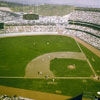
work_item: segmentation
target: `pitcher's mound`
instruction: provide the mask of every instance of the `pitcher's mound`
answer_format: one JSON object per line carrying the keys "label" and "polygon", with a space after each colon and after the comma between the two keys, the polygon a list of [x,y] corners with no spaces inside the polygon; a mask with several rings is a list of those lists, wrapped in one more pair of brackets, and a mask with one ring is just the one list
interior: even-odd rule
{"label": "pitcher's mound", "polygon": [[70,65],[66,67],[69,69],[75,69],[76,68],[75,65]]}

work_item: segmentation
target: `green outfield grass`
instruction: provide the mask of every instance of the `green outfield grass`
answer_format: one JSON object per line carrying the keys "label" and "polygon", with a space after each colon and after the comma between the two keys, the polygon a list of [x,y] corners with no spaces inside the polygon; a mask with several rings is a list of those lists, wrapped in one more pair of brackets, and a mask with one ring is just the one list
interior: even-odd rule
{"label": "green outfield grass", "polygon": [[[88,77],[93,76],[92,70],[90,68],[87,62],[87,61],[80,60],[74,59],[56,59],[58,58],[52,60],[50,65],[50,69],[56,77]],[[72,69],[68,67],[70,65],[74,67],[73,69],[72,67]]]}
{"label": "green outfield grass", "polygon": [[[81,52],[80,51],[74,39],[70,38],[71,37],[59,36],[52,36],[46,35],[48,36],[33,36],[21,37],[1,38],[0,41],[0,76],[24,76],[25,74],[25,70],[26,66],[30,61],[36,57],[46,53],[62,51]],[[49,41],[49,45],[47,44]]]}
{"label": "green outfield grass", "polygon": [[44,92],[53,93],[58,94],[58,93],[55,92],[57,91],[61,91],[60,95],[61,94],[62,95],[70,96],[74,96],[83,92],[92,92],[96,94],[98,90],[99,92],[100,90],[100,82],[92,80],[88,80],[74,79],[58,79],[54,81],[58,84],[48,84],[48,82],[52,82],[52,80],[35,79],[34,80],[32,79],[0,79],[0,85],[8,86],[12,87],[25,89],[30,90],[34,90]]}

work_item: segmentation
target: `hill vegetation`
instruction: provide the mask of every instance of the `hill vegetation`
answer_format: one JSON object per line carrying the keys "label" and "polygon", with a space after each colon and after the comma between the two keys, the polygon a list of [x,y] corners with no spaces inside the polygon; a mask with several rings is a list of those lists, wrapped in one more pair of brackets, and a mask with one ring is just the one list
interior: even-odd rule
{"label": "hill vegetation", "polygon": [[7,7],[11,8],[15,7],[22,6],[22,4],[9,2],[4,1],[0,1],[0,7]]}
{"label": "hill vegetation", "polygon": [[84,11],[91,11],[96,12],[100,12],[100,8],[93,8],[81,7],[76,7],[75,10]]}
{"label": "hill vegetation", "polygon": [[49,4],[41,5],[37,5],[39,6],[33,5],[24,5],[16,3],[12,3],[0,1],[0,6],[3,7],[9,7],[15,12],[25,12],[30,13],[30,12],[34,13],[38,13],[39,15],[48,16],[62,16],[68,14],[74,10],[74,7],[73,6],[63,5],[47,5]]}

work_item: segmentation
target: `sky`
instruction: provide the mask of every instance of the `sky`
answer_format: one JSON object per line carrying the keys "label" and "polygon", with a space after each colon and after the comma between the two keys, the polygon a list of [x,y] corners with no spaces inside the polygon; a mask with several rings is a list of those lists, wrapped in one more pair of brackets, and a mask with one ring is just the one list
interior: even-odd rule
{"label": "sky", "polygon": [[100,0],[0,0],[1,1],[8,1],[20,3],[26,4],[24,3],[29,4],[35,4],[33,3],[38,4],[42,4],[46,3],[51,4],[61,4],[72,5],[77,6],[81,6],[85,7],[83,6],[88,7],[95,7],[100,8]]}

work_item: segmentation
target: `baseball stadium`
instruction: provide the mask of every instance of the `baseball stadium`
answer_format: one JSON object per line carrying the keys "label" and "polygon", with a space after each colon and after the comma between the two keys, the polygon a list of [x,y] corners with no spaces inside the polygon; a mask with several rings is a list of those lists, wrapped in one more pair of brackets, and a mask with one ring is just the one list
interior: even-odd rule
{"label": "baseball stadium", "polygon": [[45,4],[40,4],[38,3],[34,4],[30,4],[31,0],[27,1],[27,3],[21,2],[23,3],[3,1],[1,0],[0,3],[0,100],[100,100],[100,8],[81,7],[77,7],[70,5]]}

